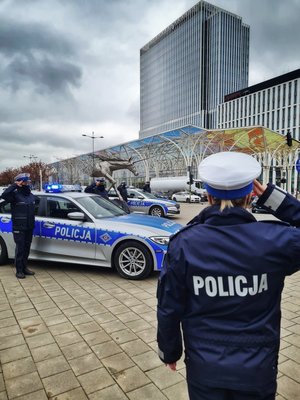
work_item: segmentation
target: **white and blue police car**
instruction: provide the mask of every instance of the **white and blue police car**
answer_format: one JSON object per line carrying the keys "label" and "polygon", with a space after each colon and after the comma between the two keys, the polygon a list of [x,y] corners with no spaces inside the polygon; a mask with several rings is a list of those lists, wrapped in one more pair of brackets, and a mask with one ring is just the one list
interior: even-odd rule
{"label": "white and blue police car", "polygon": [[[180,214],[180,205],[175,201],[167,199],[160,198],[152,194],[138,189],[132,188],[127,188],[128,197],[127,204],[129,207],[130,211],[137,213],[149,214],[149,215],[161,217],[176,215]],[[112,192],[109,192],[109,196],[113,197],[118,196]]]}
{"label": "white and blue police car", "polygon": [[[181,228],[180,224],[166,219],[135,214],[128,214],[111,202],[97,195],[77,192],[47,193],[33,192],[36,196],[36,220],[33,239],[29,258],[31,259],[73,263],[115,268],[122,277],[130,279],[142,279],[148,276],[152,270],[160,270],[167,247],[170,235],[175,233]],[[10,258],[14,258],[15,245],[13,240],[10,204],[0,200],[0,263],[5,263]]]}

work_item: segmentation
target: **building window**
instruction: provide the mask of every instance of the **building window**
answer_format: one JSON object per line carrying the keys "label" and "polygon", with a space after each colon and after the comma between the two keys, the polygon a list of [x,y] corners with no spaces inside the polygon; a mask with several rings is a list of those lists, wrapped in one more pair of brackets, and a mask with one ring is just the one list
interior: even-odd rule
{"label": "building window", "polygon": [[288,87],[288,104],[290,107],[291,103],[291,96],[292,82],[289,82]]}
{"label": "building window", "polygon": [[272,109],[275,109],[275,87],[273,87],[272,90]]}
{"label": "building window", "polygon": [[267,111],[271,110],[270,109],[270,89],[268,89],[267,92]]}
{"label": "building window", "polygon": [[253,99],[253,114],[256,114],[256,94],[254,94]]}
{"label": "building window", "polygon": [[291,107],[288,107],[288,111],[287,122],[287,126],[291,126]]}
{"label": "building window", "polygon": [[286,84],[283,84],[283,93],[282,106],[285,107],[286,103]]}
{"label": "building window", "polygon": [[280,108],[280,104],[281,90],[281,86],[278,86],[277,97],[277,108]]}
{"label": "building window", "polygon": [[260,98],[261,94],[259,91],[258,96],[258,107],[257,112],[260,113]]}
{"label": "building window", "polygon": [[296,79],[294,82],[294,104],[297,104],[297,85],[298,81]]}
{"label": "building window", "polygon": [[277,121],[276,128],[279,132],[280,115],[280,110],[277,110]]}
{"label": "building window", "polygon": [[276,112],[272,111],[272,118],[271,125],[271,129],[274,130],[274,127],[275,123],[274,125],[275,120],[274,122],[275,113]]}
{"label": "building window", "polygon": [[286,127],[285,126],[285,110],[283,107],[282,112],[282,128]]}
{"label": "building window", "polygon": [[265,114],[262,114],[262,124],[264,127],[265,123]]}

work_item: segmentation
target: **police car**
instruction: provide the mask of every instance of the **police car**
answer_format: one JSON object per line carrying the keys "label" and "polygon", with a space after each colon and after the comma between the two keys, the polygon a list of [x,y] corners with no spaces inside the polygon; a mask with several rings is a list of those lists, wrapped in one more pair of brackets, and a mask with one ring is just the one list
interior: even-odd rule
{"label": "police car", "polygon": [[[33,192],[36,196],[36,221],[29,259],[53,261],[82,264],[105,267],[114,267],[122,277],[130,279],[142,279],[149,275],[152,270],[160,270],[170,236],[180,229],[181,225],[169,220],[134,214],[128,214],[111,202],[97,195],[77,192],[63,193],[51,193]],[[8,258],[14,258],[15,245],[13,240],[10,204],[0,200],[0,263],[6,263]]]}
{"label": "police car", "polygon": [[[167,199],[163,199],[158,197],[153,194],[140,190],[133,188],[127,188],[128,198],[127,203],[129,207],[132,212],[139,213],[148,214],[154,216],[163,217],[180,214],[180,205],[175,201]],[[111,192],[109,192],[109,196],[113,197],[117,195]]]}
{"label": "police car", "polygon": [[48,193],[52,193],[71,192],[81,192],[82,190],[82,188],[80,184],[67,185],[59,183],[49,183],[44,186],[44,190]]}

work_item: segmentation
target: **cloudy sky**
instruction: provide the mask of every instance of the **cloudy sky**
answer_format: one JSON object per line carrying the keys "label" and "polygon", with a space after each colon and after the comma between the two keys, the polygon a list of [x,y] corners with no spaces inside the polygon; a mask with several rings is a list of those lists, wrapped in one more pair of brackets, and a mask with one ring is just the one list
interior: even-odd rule
{"label": "cloudy sky", "polygon": [[[24,165],[30,160],[24,156],[34,155],[44,162],[51,162],[91,151],[92,144],[90,139],[82,137],[83,133],[88,134],[103,135],[104,139],[94,140],[96,150],[138,138],[139,124],[139,49],[197,2],[196,0],[0,0],[0,172],[9,167]],[[241,16],[244,22],[250,25],[250,85],[299,68],[300,0],[210,0],[211,3]]]}

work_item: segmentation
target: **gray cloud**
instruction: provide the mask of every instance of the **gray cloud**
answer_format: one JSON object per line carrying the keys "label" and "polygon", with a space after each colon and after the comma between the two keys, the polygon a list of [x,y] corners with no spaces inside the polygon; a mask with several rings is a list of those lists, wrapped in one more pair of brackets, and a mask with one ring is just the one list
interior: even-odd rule
{"label": "gray cloud", "polygon": [[12,56],[17,53],[26,54],[37,50],[44,52],[48,52],[55,55],[68,56],[74,54],[75,48],[65,37],[61,37],[60,33],[40,23],[24,22],[11,18],[6,18],[3,14],[0,19],[0,52],[8,56]]}
{"label": "gray cloud", "polygon": [[6,85],[15,91],[17,90],[23,85],[30,83],[33,85],[40,94],[55,92],[66,92],[71,85],[77,87],[80,85],[81,71],[79,67],[68,62],[61,61],[50,59],[46,57],[40,60],[28,55],[29,56],[16,56],[7,66],[2,75],[1,80],[3,85]]}
{"label": "gray cloud", "polygon": [[56,92],[66,92],[72,86],[78,87],[80,85],[81,69],[70,60],[76,53],[75,46],[67,39],[54,30],[37,23],[25,23],[2,17],[0,21],[0,54],[2,54],[2,63],[3,67],[0,71],[0,85],[5,86],[15,91],[19,90],[23,86],[30,90],[30,84],[33,90],[41,94]]}
{"label": "gray cloud", "polygon": [[[54,161],[58,158],[71,157],[91,150],[91,140],[81,137],[82,133],[94,133],[106,137],[96,141],[94,148],[99,149],[137,138],[139,129],[139,49],[196,3],[196,0],[71,0],[1,0],[0,8],[0,171],[11,166],[24,165],[24,155],[33,154],[45,162]],[[299,67],[298,42],[300,27],[298,20],[300,13],[300,0],[209,0],[214,4],[241,16],[244,22],[250,25],[250,84],[255,84]]]}
{"label": "gray cloud", "polygon": [[250,25],[250,84],[254,84],[299,68],[300,63],[299,52],[300,25],[298,21],[300,13],[300,1],[298,0],[263,0],[211,0],[212,3],[240,15],[245,23]]}

